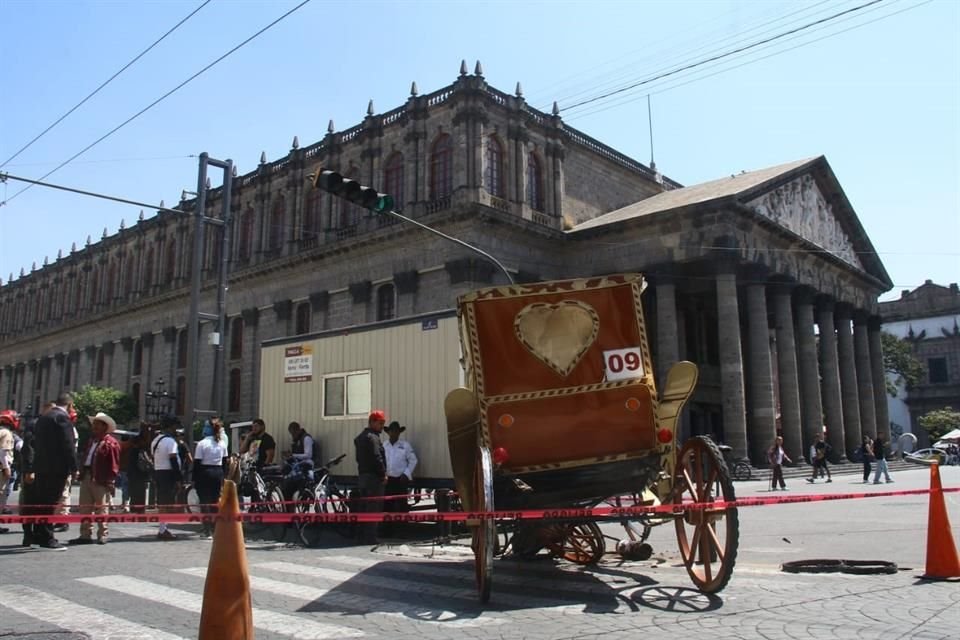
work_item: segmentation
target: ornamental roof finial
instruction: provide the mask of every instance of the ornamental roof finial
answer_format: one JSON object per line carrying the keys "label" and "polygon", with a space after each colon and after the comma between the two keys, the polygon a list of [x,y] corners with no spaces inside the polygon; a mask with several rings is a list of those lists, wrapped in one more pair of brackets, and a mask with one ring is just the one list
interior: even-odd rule
{"label": "ornamental roof finial", "polygon": [[418,95],[418,90],[417,85],[415,81],[413,81],[411,85],[410,94],[410,95],[414,97]]}
{"label": "ornamental roof finial", "polygon": [[481,76],[482,78],[483,72],[483,71],[481,63],[478,59],[476,62],[474,74],[477,76]]}
{"label": "ornamental roof finial", "polygon": [[467,70],[467,66],[464,58],[461,62],[460,71],[460,76],[466,76],[468,72]]}

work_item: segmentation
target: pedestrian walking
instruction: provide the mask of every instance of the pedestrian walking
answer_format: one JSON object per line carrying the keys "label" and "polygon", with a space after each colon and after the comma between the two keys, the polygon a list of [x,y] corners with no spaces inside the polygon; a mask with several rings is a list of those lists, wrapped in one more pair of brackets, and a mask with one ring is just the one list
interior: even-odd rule
{"label": "pedestrian walking", "polygon": [[[176,430],[179,425],[179,419],[174,415],[166,415],[161,418],[161,433],[155,437],[151,444],[151,449],[153,460],[153,477],[156,489],[156,501],[159,513],[170,513],[176,501],[176,495],[182,481],[182,471],[176,436]],[[165,522],[159,522],[158,538],[162,540],[174,540],[178,537],[170,531]]]}
{"label": "pedestrian walking", "polygon": [[886,457],[888,451],[888,447],[882,436],[878,435],[873,444],[873,450],[876,461],[876,468],[874,476],[873,484],[880,484],[880,477],[882,473],[885,477],[885,480],[888,484],[894,482],[889,473]]}
{"label": "pedestrian walking", "polygon": [[814,483],[819,472],[821,478],[826,472],[828,483],[832,482],[832,478],[828,463],[828,455],[831,447],[825,441],[823,432],[817,434],[815,441],[811,447],[811,456],[813,464],[813,468],[811,477],[806,479],[808,483]]}
{"label": "pedestrian walking", "polygon": [[[355,511],[369,513],[382,511],[384,491],[387,475],[384,448],[380,437],[386,421],[385,413],[381,410],[373,410],[368,417],[368,425],[354,440],[358,472],[357,490],[359,499]],[[366,522],[360,524],[359,537],[362,544],[378,544],[377,536],[378,522]]]}
{"label": "pedestrian walking", "polygon": [[[87,442],[79,458],[81,465],[78,473],[79,489],[78,513],[105,516],[109,514],[112,497],[115,495],[116,483],[120,468],[120,444],[113,435],[116,429],[116,424],[113,418],[104,412],[99,412],[94,416],[88,416],[91,427],[91,437]],[[81,523],[79,537],[70,540],[68,544],[73,545],[93,544],[93,526],[91,520]],[[109,532],[108,526],[105,520],[97,524],[97,544],[107,544]]]}
{"label": "pedestrian walking", "polygon": [[871,464],[874,459],[874,455],[873,442],[868,435],[864,435],[862,441],[859,451],[863,467],[863,483],[865,484],[869,482],[869,478],[871,471]]}
{"label": "pedestrian walking", "polygon": [[[32,487],[30,491],[30,503],[26,510],[28,515],[53,516],[68,480],[76,471],[76,445],[74,426],[68,416],[67,409],[73,403],[69,393],[63,393],[57,399],[54,407],[39,417],[34,426]],[[35,523],[25,527],[25,541],[40,548],[60,550],[66,549],[54,536],[53,527],[49,524]]]}
{"label": "pedestrian walking", "polygon": [[783,449],[783,437],[777,436],[768,451],[768,461],[772,470],[771,483],[771,491],[776,490],[778,482],[781,490],[787,490],[784,479],[782,465],[784,461],[792,463],[792,461]]}

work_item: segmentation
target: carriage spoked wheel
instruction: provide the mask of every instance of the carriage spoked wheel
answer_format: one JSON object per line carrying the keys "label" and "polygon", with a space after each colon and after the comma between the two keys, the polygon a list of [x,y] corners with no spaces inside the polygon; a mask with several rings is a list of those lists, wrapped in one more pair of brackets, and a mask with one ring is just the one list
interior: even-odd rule
{"label": "carriage spoked wheel", "polygon": [[[482,518],[478,524],[473,527],[472,546],[475,558],[475,569],[478,593],[480,603],[488,603],[490,596],[492,572],[492,566],[497,540],[496,523],[493,519]],[[493,469],[490,451],[485,447],[479,447],[475,475],[475,483],[477,500],[476,511],[494,511],[493,480]]]}
{"label": "carriage spoked wheel", "polygon": [[605,551],[605,537],[596,522],[582,522],[558,525],[561,529],[558,541],[548,543],[547,547],[553,555],[582,566],[597,563],[602,557]]}
{"label": "carriage spoked wheel", "polygon": [[737,555],[738,539],[738,513],[736,508],[710,507],[715,501],[735,501],[734,488],[726,465],[718,448],[710,439],[703,437],[689,439],[680,451],[673,477],[673,504],[696,503],[696,507],[687,509],[675,517],[675,523],[680,552],[688,573],[698,589],[705,593],[714,593],[723,589],[730,579]]}

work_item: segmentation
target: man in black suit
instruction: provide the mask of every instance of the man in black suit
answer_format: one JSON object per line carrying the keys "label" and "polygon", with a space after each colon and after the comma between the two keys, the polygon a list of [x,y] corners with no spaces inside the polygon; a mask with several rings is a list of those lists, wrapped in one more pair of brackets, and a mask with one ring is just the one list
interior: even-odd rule
{"label": "man in black suit", "polygon": [[[75,455],[76,445],[73,425],[68,416],[67,409],[72,400],[69,394],[63,393],[57,399],[54,406],[37,420],[34,430],[34,455],[33,466],[34,476],[30,491],[31,503],[29,510],[30,515],[53,515],[62,493],[67,479],[77,471],[77,463]],[[65,548],[54,538],[52,525],[34,523],[29,534],[32,546],[54,550],[61,550]]]}

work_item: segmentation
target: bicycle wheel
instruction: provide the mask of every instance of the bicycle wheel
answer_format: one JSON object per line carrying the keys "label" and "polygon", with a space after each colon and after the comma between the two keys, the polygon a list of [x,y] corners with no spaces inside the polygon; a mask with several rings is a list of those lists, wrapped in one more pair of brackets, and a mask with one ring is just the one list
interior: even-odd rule
{"label": "bicycle wheel", "polygon": [[734,464],[733,479],[739,481],[747,481],[751,479],[752,473],[752,469],[751,465],[743,461],[740,461]]}
{"label": "bicycle wheel", "polygon": [[[315,547],[319,545],[321,541],[324,528],[324,523],[318,523],[308,522],[297,525],[297,531],[300,538],[304,545],[308,547]],[[316,496],[311,489],[305,489],[297,493],[295,509],[298,514],[307,515],[318,512]]]}

